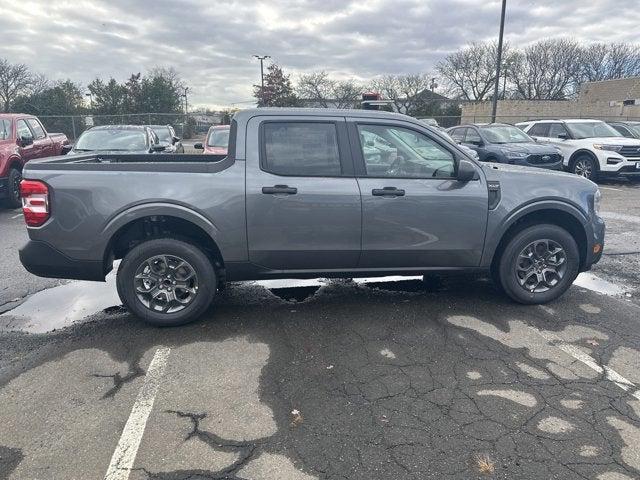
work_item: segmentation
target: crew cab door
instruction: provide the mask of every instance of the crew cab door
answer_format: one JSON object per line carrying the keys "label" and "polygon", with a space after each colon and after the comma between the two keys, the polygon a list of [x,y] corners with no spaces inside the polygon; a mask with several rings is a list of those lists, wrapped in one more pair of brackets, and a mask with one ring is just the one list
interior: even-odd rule
{"label": "crew cab door", "polygon": [[258,116],[251,119],[247,126],[246,179],[246,204],[249,259],[251,263],[275,270],[322,270],[355,268],[360,254],[361,236],[361,205],[360,192],[354,175],[344,118],[333,117]]}
{"label": "crew cab door", "polygon": [[[458,157],[455,150],[441,138],[408,122],[386,120],[366,121],[347,119],[357,178],[362,193],[363,213],[362,253],[359,268],[391,268],[470,267],[479,265],[483,248],[488,211],[488,190],[483,176],[479,171],[477,180],[461,182],[456,179]],[[377,152],[363,148],[361,138],[378,135],[394,147],[392,152]]]}

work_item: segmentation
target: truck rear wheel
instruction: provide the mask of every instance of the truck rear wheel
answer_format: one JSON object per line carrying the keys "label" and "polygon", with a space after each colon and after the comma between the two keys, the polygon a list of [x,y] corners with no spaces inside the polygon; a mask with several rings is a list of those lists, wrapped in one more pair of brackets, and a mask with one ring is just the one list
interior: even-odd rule
{"label": "truck rear wheel", "polygon": [[125,256],[120,265],[117,276],[117,289],[122,302],[129,311],[147,323],[158,326],[176,326],[194,321],[204,313],[210,305],[217,288],[217,277],[211,261],[201,249],[189,243],[174,239],[158,239],[148,241],[136,246]]}
{"label": "truck rear wheel", "polygon": [[525,304],[541,304],[554,300],[564,293],[572,284],[578,274],[580,258],[577,245],[570,233],[558,226],[549,224],[532,225],[518,233],[508,243],[500,259],[498,272],[501,285],[507,295],[517,302]]}

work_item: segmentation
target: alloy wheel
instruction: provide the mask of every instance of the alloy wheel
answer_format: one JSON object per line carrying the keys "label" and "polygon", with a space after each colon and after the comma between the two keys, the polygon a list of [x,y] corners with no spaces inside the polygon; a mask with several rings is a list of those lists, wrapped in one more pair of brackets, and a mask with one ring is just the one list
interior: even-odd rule
{"label": "alloy wheel", "polygon": [[181,258],[173,255],[157,255],[142,262],[138,268],[134,277],[134,285],[137,298],[147,309],[161,313],[175,313],[181,311],[193,302],[198,293],[198,278],[194,269],[188,262]]}
{"label": "alloy wheel", "polygon": [[574,169],[575,174],[590,179],[592,178],[593,168],[591,161],[587,159],[577,159]]}
{"label": "alloy wheel", "polygon": [[553,288],[561,282],[567,270],[567,256],[565,251],[561,245],[554,241],[549,239],[541,239],[529,243],[518,255],[515,267],[515,272],[519,285],[529,292],[536,293],[545,292]]}

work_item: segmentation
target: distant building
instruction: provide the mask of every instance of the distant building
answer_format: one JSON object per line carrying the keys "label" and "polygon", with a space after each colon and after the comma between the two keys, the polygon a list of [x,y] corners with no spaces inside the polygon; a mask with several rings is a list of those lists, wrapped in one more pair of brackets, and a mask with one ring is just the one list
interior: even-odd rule
{"label": "distant building", "polygon": [[[534,119],[555,118],[591,118],[605,120],[640,119],[640,77],[628,78],[584,83],[581,87],[578,98],[574,100],[555,101],[551,100],[498,100],[496,121],[512,123]],[[491,120],[491,101],[465,103],[462,107],[462,123],[485,122]]]}

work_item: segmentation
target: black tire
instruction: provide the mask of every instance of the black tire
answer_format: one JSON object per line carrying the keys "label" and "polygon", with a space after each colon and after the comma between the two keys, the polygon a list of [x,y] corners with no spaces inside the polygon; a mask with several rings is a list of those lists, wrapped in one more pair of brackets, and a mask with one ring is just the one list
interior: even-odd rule
{"label": "black tire", "polygon": [[[525,304],[542,304],[554,300],[563,294],[571,285],[578,274],[580,261],[578,247],[574,239],[569,232],[559,226],[548,224],[541,224],[528,227],[519,232],[509,241],[500,258],[498,271],[500,283],[505,293],[514,301]],[[532,291],[530,285],[523,286],[519,283],[523,280],[518,276],[518,267],[522,267],[524,261],[525,267],[529,261],[533,267],[534,262],[533,258],[523,260],[520,256],[528,246],[539,240],[543,245],[546,240],[548,245],[557,245],[562,249],[565,260],[561,263],[563,270],[562,276],[550,274],[551,283],[556,282],[545,291]],[[547,282],[539,288],[547,288]],[[539,272],[546,267],[542,266],[539,270],[533,269]],[[551,257],[557,260],[558,257]]]}
{"label": "black tire", "polygon": [[[123,259],[118,270],[117,279],[117,287],[118,293],[125,307],[136,316],[147,323],[157,326],[178,326],[194,321],[204,313],[210,305],[216,292],[217,284],[217,278],[215,270],[208,256],[199,247],[180,240],[166,238],[147,241],[133,248]],[[139,295],[146,296],[136,290],[136,281],[142,281],[135,278],[137,272],[146,265],[150,267],[149,260],[162,256],[183,261],[195,275],[196,282],[193,297],[186,306],[178,305],[179,311],[170,311],[164,312],[153,309],[153,304],[145,305]],[[150,284],[160,289],[164,288],[164,292],[155,291],[161,295],[166,295],[172,288],[169,276],[164,281],[164,274],[151,273],[161,278],[162,285],[154,280],[149,280]],[[177,297],[179,287],[173,287],[173,298]],[[177,272],[177,269],[160,269],[166,273]],[[183,290],[183,297],[187,297],[192,294],[184,295],[187,290]],[[166,304],[170,303],[169,297],[165,297]]]}
{"label": "black tire", "polygon": [[8,195],[5,201],[6,206],[13,209],[21,207],[20,187],[20,183],[22,179],[22,175],[20,171],[15,168],[11,168],[8,175],[7,194]]}
{"label": "black tire", "polygon": [[573,160],[571,167],[571,172],[575,174],[583,177],[595,182],[598,178],[598,167],[597,163],[592,156],[586,154],[582,154]]}

